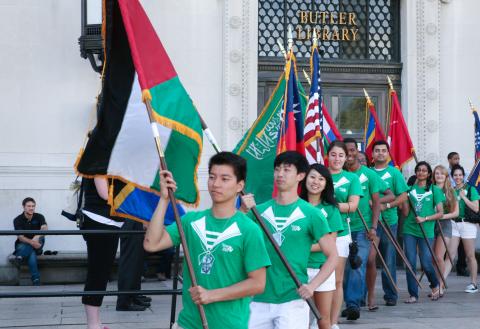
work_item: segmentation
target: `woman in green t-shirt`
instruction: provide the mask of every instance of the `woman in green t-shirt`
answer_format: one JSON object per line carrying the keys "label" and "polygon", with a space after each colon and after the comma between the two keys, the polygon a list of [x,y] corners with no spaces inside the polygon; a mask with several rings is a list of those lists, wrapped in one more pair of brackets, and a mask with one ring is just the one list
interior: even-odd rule
{"label": "woman in green t-shirt", "polygon": [[[465,213],[466,206],[467,207],[477,213],[479,209],[479,201],[480,197],[476,189],[476,188],[464,183],[464,168],[458,165],[453,165],[451,173],[456,185],[455,188],[455,193],[457,197],[459,208],[459,214],[452,224],[452,237],[449,249],[453,258],[456,257],[458,246],[461,238],[465,251],[465,253],[470,272],[471,279],[471,283],[466,287],[465,292],[470,293],[478,292],[477,283],[477,263],[475,255],[475,244],[478,225],[470,222]],[[447,277],[452,267],[447,261],[444,275]]]}
{"label": "woman in green t-shirt", "polygon": [[[424,161],[420,161],[415,168],[416,181],[410,188],[408,195],[409,201],[404,208],[408,213],[403,225],[403,236],[406,256],[415,271],[417,259],[417,249],[418,247],[420,261],[423,269],[429,281],[431,290],[431,300],[438,300],[440,295],[439,282],[432,262],[432,258],[427,243],[432,245],[434,234],[434,227],[435,221],[443,216],[443,209],[444,193],[436,186],[431,183],[432,174],[432,170],[429,164]],[[416,303],[418,299],[418,287],[415,279],[411,273],[406,271],[408,291],[410,296],[405,302],[408,303]],[[420,227],[422,224],[426,235],[426,240]],[[415,208],[415,212],[411,208],[411,204]]]}
{"label": "woman in green t-shirt", "polygon": [[[338,232],[343,230],[343,223],[334,195],[334,189],[332,177],[330,173],[326,167],[320,164],[312,164],[309,169],[305,178],[302,182],[300,197],[307,201],[321,210],[322,214],[326,217],[335,240]],[[331,329],[331,315],[333,296],[335,289],[335,270],[326,281],[315,290],[314,297],[315,303],[320,312],[322,319],[318,321],[318,329]],[[317,274],[321,266],[325,263],[326,259],[318,243],[313,243],[308,263],[308,269],[309,281]],[[311,315],[310,320],[311,325],[314,324],[315,318]]]}
{"label": "woman in green t-shirt", "polygon": [[[446,249],[445,244],[448,246],[452,236],[452,223],[451,219],[458,218],[459,210],[458,204],[454,190],[451,185],[449,174],[447,169],[441,165],[437,165],[433,171],[433,183],[442,190],[445,196],[444,209],[444,214],[435,225],[435,231],[434,250],[441,274],[445,272],[445,259]],[[443,283],[440,281],[440,297],[443,297],[444,288]],[[443,232],[445,243],[441,240],[440,232]]]}
{"label": "woman in green t-shirt", "polygon": [[328,168],[333,180],[335,197],[339,211],[342,215],[344,230],[339,232],[336,240],[338,256],[338,262],[335,269],[336,279],[336,289],[333,300],[331,316],[332,327],[337,325],[340,312],[343,301],[343,283],[345,267],[349,251],[349,245],[351,241],[350,230],[348,221],[350,213],[354,213],[357,210],[360,198],[363,194],[361,185],[357,175],[343,170],[346,159],[347,151],[346,145],[341,141],[338,140],[331,143],[327,152],[328,158]]}

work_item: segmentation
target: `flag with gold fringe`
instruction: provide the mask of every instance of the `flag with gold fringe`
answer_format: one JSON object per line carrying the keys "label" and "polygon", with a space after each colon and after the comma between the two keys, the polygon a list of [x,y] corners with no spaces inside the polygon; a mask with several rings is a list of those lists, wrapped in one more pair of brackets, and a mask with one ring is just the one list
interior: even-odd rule
{"label": "flag with gold fringe", "polygon": [[80,154],[76,164],[77,171],[85,177],[102,176],[114,178],[114,184],[110,190],[109,201],[112,207],[112,214],[138,220],[149,221],[158,202],[159,180],[159,160],[147,112],[143,100],[150,99],[153,109],[153,117],[164,148],[166,162],[177,183],[176,198],[186,204],[195,205],[199,204],[199,194],[197,186],[197,170],[202,150],[203,138],[200,120],[192,101],[182,84],[170,60],[147,15],[138,0],[105,0],[105,63],[102,89],[98,109],[98,120],[84,151]]}

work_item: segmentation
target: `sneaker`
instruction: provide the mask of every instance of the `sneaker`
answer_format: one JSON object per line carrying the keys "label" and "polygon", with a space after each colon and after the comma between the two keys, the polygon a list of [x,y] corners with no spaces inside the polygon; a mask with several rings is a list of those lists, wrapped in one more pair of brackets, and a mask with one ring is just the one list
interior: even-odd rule
{"label": "sneaker", "polygon": [[464,291],[467,293],[474,293],[478,292],[478,288],[476,284],[472,283],[468,285]]}
{"label": "sneaker", "polygon": [[39,286],[41,285],[40,280],[41,279],[36,279],[32,280],[32,285],[35,286]]}
{"label": "sneaker", "polygon": [[341,311],[341,317],[343,318],[347,316],[347,309],[345,309]]}
{"label": "sneaker", "polygon": [[360,318],[360,310],[358,308],[350,307],[351,308],[347,308],[346,317],[347,320],[358,320],[356,319]]}
{"label": "sneaker", "polygon": [[340,328],[337,324],[333,324],[331,327],[331,329],[340,329]]}
{"label": "sneaker", "polygon": [[15,256],[14,263],[16,267],[20,267],[22,265],[23,261],[24,260],[22,256]]}

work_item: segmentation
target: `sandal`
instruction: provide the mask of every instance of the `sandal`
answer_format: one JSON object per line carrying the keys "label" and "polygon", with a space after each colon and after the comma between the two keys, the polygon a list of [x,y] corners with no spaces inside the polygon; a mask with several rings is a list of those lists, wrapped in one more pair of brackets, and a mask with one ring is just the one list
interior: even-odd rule
{"label": "sandal", "polygon": [[407,304],[412,304],[417,303],[417,298],[416,298],[412,296],[411,296],[406,300],[403,302]]}
{"label": "sandal", "polygon": [[377,311],[379,308],[377,305],[369,305],[368,307],[368,311],[373,312]]}
{"label": "sandal", "polygon": [[430,299],[433,301],[437,301],[440,297],[440,288],[438,287],[436,288],[434,289],[436,290],[432,290]]}

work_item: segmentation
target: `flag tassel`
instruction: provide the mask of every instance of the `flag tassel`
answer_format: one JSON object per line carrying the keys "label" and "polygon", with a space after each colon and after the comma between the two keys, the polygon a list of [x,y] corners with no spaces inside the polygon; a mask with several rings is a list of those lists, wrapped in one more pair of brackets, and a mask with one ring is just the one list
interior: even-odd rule
{"label": "flag tassel", "polygon": [[[193,287],[198,286],[197,280],[195,274],[193,267],[190,253],[188,247],[178,210],[176,206],[172,207],[174,213],[175,221],[177,225],[182,247],[183,247],[185,260],[189,272]],[[153,110],[151,104],[151,97],[144,97],[144,101],[148,115],[151,125],[160,162],[160,166],[161,170],[168,170],[163,148],[161,142],[157,126],[155,121],[153,117]],[[203,305],[197,304],[199,311],[203,329],[209,329],[208,324],[205,312]],[[173,192],[169,187],[168,192],[171,205],[176,205],[177,201]]]}

